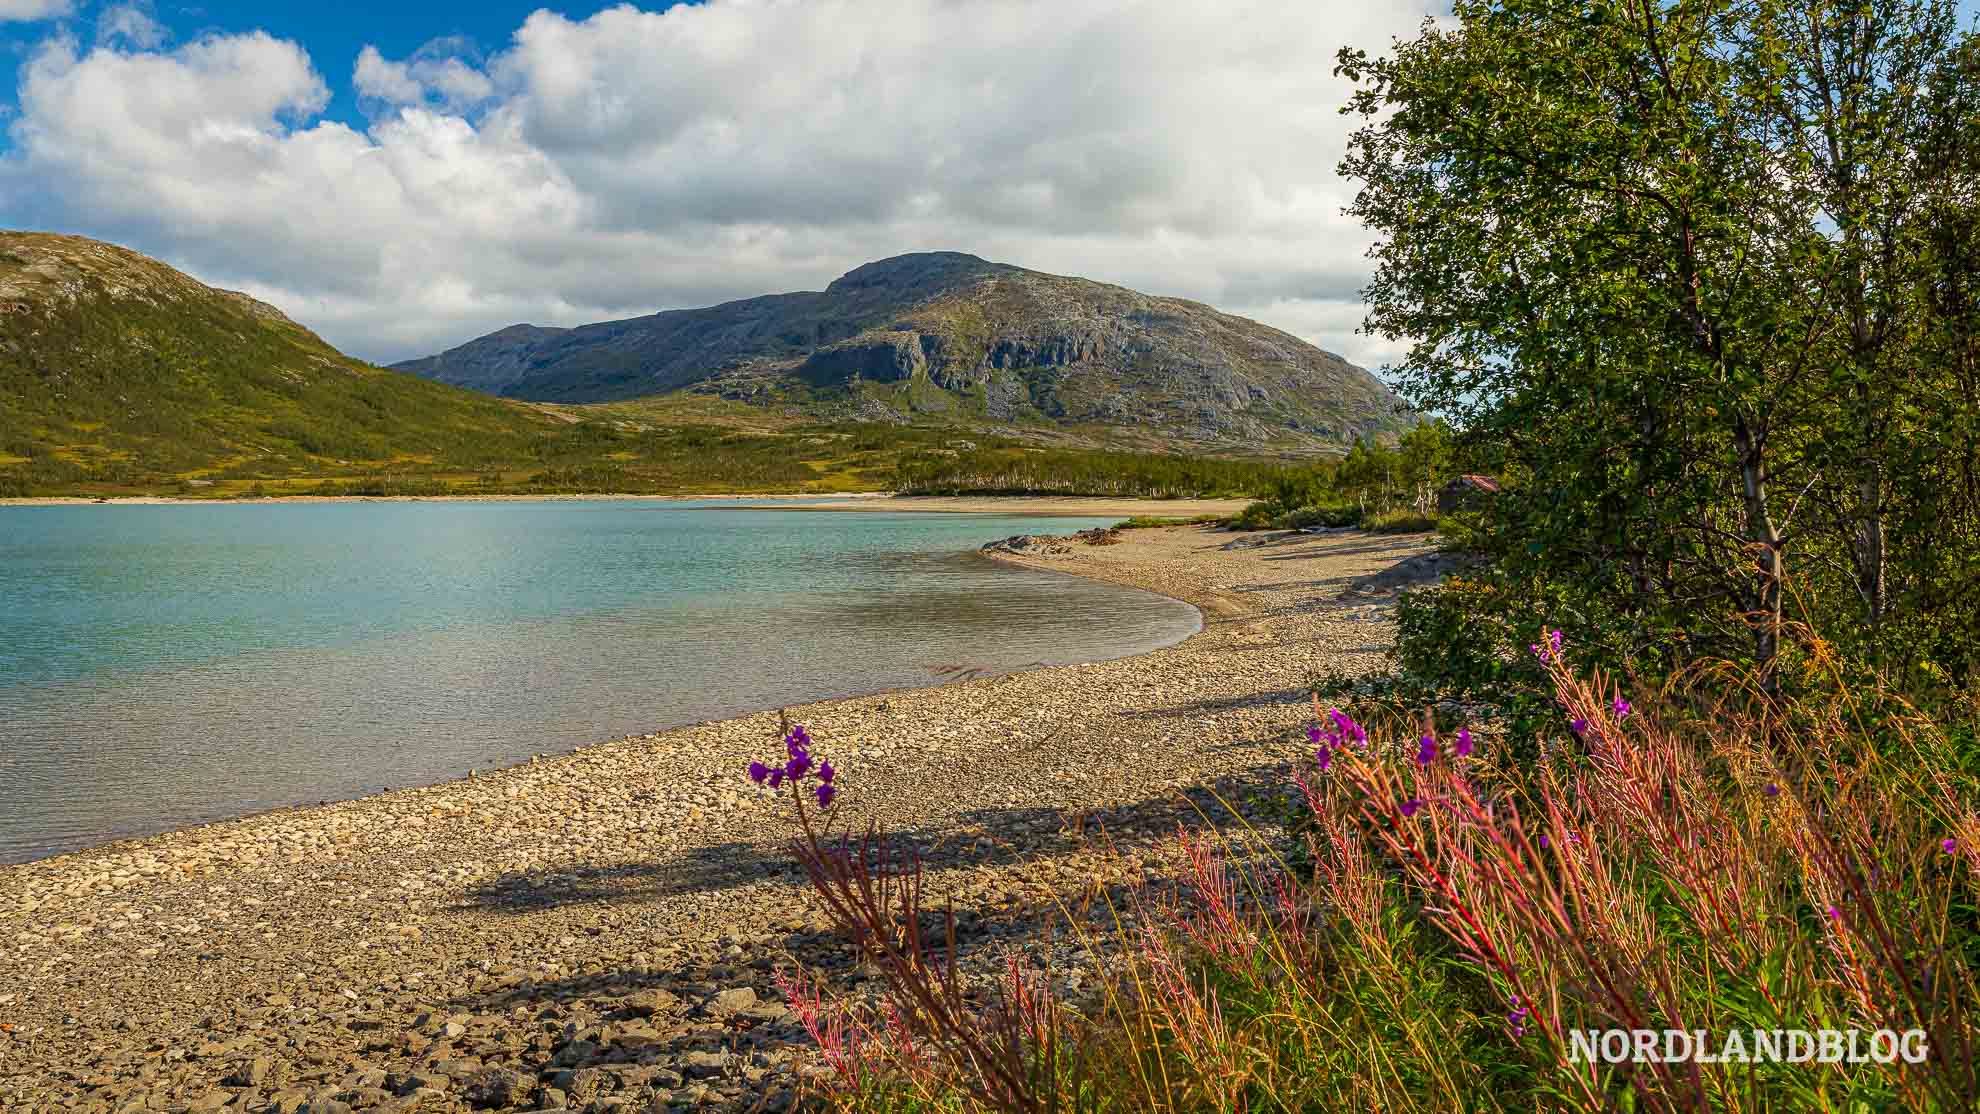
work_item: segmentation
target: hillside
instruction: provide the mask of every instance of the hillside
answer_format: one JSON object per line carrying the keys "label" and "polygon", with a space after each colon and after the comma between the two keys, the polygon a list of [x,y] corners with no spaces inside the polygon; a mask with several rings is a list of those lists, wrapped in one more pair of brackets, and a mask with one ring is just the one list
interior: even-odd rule
{"label": "hillside", "polygon": [[1185,459],[991,436],[958,441],[949,429],[854,422],[824,423],[790,406],[768,409],[701,394],[596,406],[567,406],[500,399],[352,360],[274,308],[245,295],[206,286],[160,262],[116,245],[54,234],[0,231],[0,497],[68,495],[445,494],[576,492],[664,493],[1029,490],[1073,494],[1205,495],[1254,490],[1279,468],[1270,462]]}
{"label": "hillside", "polygon": [[514,398],[560,402],[599,402],[688,391],[761,405],[793,405],[818,418],[902,421],[1090,435],[1095,442],[1219,451],[1312,451],[1338,448],[1359,435],[1382,435],[1404,427],[1393,395],[1368,372],[1290,335],[1197,303],[940,252],[900,256],[856,268],[819,292],[789,293],[565,329],[517,325],[396,368],[447,383]]}

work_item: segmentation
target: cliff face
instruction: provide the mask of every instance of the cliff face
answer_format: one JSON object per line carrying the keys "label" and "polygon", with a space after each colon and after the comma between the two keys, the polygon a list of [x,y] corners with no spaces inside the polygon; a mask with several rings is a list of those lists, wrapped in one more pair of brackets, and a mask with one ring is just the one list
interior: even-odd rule
{"label": "cliff face", "polygon": [[891,258],[856,268],[821,291],[783,294],[568,329],[513,326],[432,357],[395,365],[400,369],[452,384],[523,399],[570,402],[617,400],[691,389],[746,401],[793,403],[826,417],[950,417],[973,424],[1037,424],[1120,432],[1138,440],[1214,448],[1321,448],[1403,427],[1396,398],[1368,372],[1283,332],[1193,302],[1152,296],[1084,279],[1043,274],[956,253],[924,253]]}

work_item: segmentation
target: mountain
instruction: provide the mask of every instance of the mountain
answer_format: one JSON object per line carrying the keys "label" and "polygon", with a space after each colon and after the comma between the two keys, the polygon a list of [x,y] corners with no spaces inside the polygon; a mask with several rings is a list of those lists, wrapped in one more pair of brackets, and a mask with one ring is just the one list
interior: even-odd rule
{"label": "mountain", "polygon": [[630,399],[686,391],[763,404],[793,404],[814,417],[872,420],[950,420],[966,425],[1050,427],[1169,447],[1261,451],[1335,448],[1358,435],[1381,435],[1405,427],[1397,399],[1369,372],[1281,331],[1191,301],[1147,295],[1090,280],[1041,273],[953,251],[899,256],[858,267],[819,292],[787,293],[566,329],[516,325],[395,368],[446,383],[519,399],[575,403]]}
{"label": "mountain", "polygon": [[0,230],[0,495],[81,489],[93,484],[149,490],[195,488],[293,476],[368,474],[411,461],[431,470],[466,470],[531,461],[537,443],[570,425],[557,414],[373,366],[347,357],[273,307],[241,293],[209,287],[154,259],[112,244],[65,235]]}
{"label": "mountain", "polygon": [[[1258,491],[1286,469],[1282,461],[1190,458],[1112,451],[1051,430],[958,439],[950,423],[826,423],[795,405],[757,407],[702,392],[585,407],[504,399],[377,367],[345,356],[277,309],[244,294],[209,287],[153,258],[104,242],[54,234],[0,231],[0,497],[74,495],[380,494],[838,492],[882,489],[1190,496]],[[539,330],[508,333],[527,344]]]}

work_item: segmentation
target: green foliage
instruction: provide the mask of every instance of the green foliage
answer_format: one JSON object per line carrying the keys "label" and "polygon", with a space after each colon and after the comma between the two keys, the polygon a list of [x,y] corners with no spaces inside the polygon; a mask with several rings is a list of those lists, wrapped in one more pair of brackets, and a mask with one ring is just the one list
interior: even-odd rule
{"label": "green foliage", "polygon": [[1439,520],[1435,515],[1425,514],[1411,510],[1398,509],[1369,515],[1365,519],[1364,528],[1374,533],[1393,534],[1433,532],[1439,529]]}
{"label": "green foliage", "polygon": [[[1382,236],[1369,295],[1371,328],[1413,346],[1399,370],[1413,404],[1451,415],[1462,432],[1456,448],[1507,488],[1466,535],[1491,561],[1490,622],[1532,628],[1549,612],[1618,619],[1599,636],[1648,671],[1707,656],[1777,666],[1789,620],[1810,622],[1832,648],[1873,662],[1907,688],[1968,684],[1980,667],[1980,631],[1969,620],[1980,594],[1980,226],[1980,50],[1945,0],[1775,0],[1619,7],[1543,0],[1463,0],[1450,21],[1379,59],[1345,50],[1340,68],[1362,86],[1352,107],[1367,117],[1342,168],[1364,184],[1352,210]],[[1522,636],[1507,635],[1493,652],[1515,653]]]}
{"label": "green foliage", "polygon": [[1281,480],[1294,470],[1277,462],[1058,448],[1041,448],[1006,439],[990,439],[970,449],[912,453],[903,457],[893,471],[891,488],[905,493],[935,495],[966,494],[1129,496],[1164,498],[1228,497],[1250,494]]}

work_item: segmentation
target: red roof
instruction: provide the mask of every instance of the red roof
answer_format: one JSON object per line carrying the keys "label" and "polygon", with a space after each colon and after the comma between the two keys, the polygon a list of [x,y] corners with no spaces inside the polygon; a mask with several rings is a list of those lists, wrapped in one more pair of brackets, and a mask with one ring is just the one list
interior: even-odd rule
{"label": "red roof", "polygon": [[1468,486],[1490,493],[1497,493],[1501,490],[1499,482],[1488,476],[1477,474],[1465,474],[1458,477],[1458,481]]}

